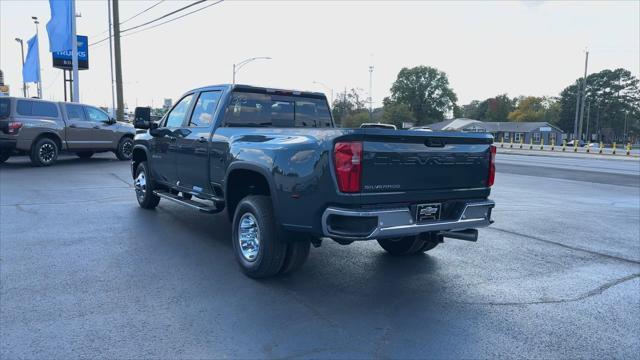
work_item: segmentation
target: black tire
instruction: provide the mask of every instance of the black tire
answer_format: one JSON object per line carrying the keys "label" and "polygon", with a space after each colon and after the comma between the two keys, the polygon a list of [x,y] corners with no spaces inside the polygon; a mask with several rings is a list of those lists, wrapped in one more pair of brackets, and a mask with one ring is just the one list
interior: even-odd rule
{"label": "black tire", "polygon": [[281,274],[285,274],[290,273],[300,268],[306,261],[309,255],[310,251],[310,240],[306,239],[298,239],[290,241],[287,245],[287,249],[284,261],[282,267],[279,272]]}
{"label": "black tire", "polygon": [[146,209],[154,209],[158,204],[161,198],[153,193],[155,186],[149,174],[148,167],[146,162],[140,162],[136,169],[134,181],[134,185],[136,193],[136,197],[140,207]]}
{"label": "black tire", "polygon": [[[241,200],[236,209],[232,225],[232,238],[234,253],[242,271],[248,276],[254,278],[263,278],[276,275],[280,270],[284,262],[287,249],[287,244],[279,238],[270,196],[250,195]],[[249,233],[253,232],[257,233],[257,242],[246,243],[244,255],[240,244],[239,229],[242,220],[245,230]],[[255,253],[250,252],[257,247],[254,245],[258,245]]]}
{"label": "black tire", "polygon": [[92,157],[94,154],[94,152],[90,151],[85,151],[81,152],[77,152],[76,154],[79,158],[83,159],[87,159]]}
{"label": "black tire", "polygon": [[11,151],[8,149],[0,149],[0,164],[4,163],[5,161],[9,159],[11,155]]}
{"label": "black tire", "polygon": [[118,146],[115,152],[117,158],[122,161],[127,160],[131,160],[133,154],[133,150],[134,142],[132,138],[125,136],[119,141]]}
{"label": "black tire", "polygon": [[32,147],[30,153],[30,158],[32,165],[37,167],[48,166],[52,165],[56,160],[58,156],[59,150],[57,143],[53,140],[48,138],[40,138]]}
{"label": "black tire", "polygon": [[377,240],[380,246],[389,253],[393,255],[409,255],[417,253],[422,251],[422,249],[425,245],[425,240],[420,236],[407,236],[407,237],[388,239],[381,239]]}

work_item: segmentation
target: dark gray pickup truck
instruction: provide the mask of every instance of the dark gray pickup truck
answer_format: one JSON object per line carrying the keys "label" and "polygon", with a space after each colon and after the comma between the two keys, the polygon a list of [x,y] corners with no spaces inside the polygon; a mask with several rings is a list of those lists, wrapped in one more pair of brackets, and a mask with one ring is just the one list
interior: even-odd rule
{"label": "dark gray pickup truck", "polygon": [[324,239],[331,239],[346,245],[355,241],[375,239],[388,252],[395,255],[407,255],[431,250],[446,237],[473,241],[477,240],[477,229],[492,224],[491,211],[495,203],[488,199],[495,174],[493,137],[483,133],[462,133],[377,129],[347,129],[335,128],[325,96],[319,93],[280,90],[236,85],[221,85],[196,89],[186,93],[158,123],[150,122],[148,109],[136,109],[135,126],[149,131],[139,131],[133,148],[132,171],[137,199],[141,208],[156,208],[161,198],[207,213],[226,211],[231,222],[234,252],[242,270],[251,277],[265,277],[292,271],[305,263],[311,245],[319,246]]}
{"label": "dark gray pickup truck", "polygon": [[29,155],[33,166],[49,166],[55,162],[59,153],[63,151],[72,152],[83,158],[90,158],[94,153],[112,151],[121,160],[130,160],[132,154],[133,140],[135,130],[131,124],[116,121],[100,109],[92,106],[74,103],[57,102],[35,99],[8,97],[0,97],[0,163],[6,161],[10,156],[24,154]]}

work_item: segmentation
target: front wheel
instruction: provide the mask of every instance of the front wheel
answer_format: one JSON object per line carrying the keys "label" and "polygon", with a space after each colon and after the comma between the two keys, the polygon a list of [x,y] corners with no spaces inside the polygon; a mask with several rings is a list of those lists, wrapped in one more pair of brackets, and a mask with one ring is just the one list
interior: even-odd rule
{"label": "front wheel", "polygon": [[287,244],[279,239],[272,205],[270,197],[266,196],[250,195],[241,200],[236,209],[233,219],[233,228],[232,238],[235,256],[243,272],[248,276],[254,278],[263,278],[275,275],[282,269],[287,251]]}
{"label": "front wheel", "polygon": [[115,152],[116,156],[119,160],[131,160],[133,152],[133,150],[134,142],[132,138],[128,137],[123,137],[120,141],[117,148]]}
{"label": "front wheel", "polygon": [[149,176],[148,166],[146,162],[142,162],[137,166],[134,181],[134,185],[136,196],[139,206],[145,209],[152,209],[156,207],[160,201],[160,197],[159,197],[153,193],[154,188],[152,179]]}

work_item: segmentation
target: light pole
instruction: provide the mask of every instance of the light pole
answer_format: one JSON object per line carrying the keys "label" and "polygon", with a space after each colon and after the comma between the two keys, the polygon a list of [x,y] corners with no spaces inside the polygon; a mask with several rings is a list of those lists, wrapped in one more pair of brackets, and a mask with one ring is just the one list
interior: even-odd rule
{"label": "light pole", "polygon": [[[22,65],[24,68],[24,61],[25,63],[24,54],[24,45],[23,40],[19,38],[15,38],[15,42],[16,41],[20,44],[21,48],[21,57]],[[27,95],[26,84],[23,80],[23,95],[26,99]]]}
{"label": "light pole", "polygon": [[238,63],[234,63],[233,66],[233,84],[235,84],[236,80],[236,73],[243,67],[247,64],[253,61],[258,60],[269,60],[272,58],[270,57],[254,57],[242,61]]}
{"label": "light pole", "polygon": [[372,121],[373,113],[373,109],[372,105],[373,101],[372,96],[372,76],[374,68],[373,65],[370,65],[369,68],[370,77],[369,82],[369,105],[370,121]]}
{"label": "light pole", "polygon": [[[38,78],[39,80],[37,84],[37,90],[38,98],[42,99],[42,88],[41,83],[42,83],[40,66],[38,66]],[[38,17],[34,16],[31,17],[34,22],[36,30],[36,35],[38,39],[38,46],[36,49],[37,54],[39,60],[39,34],[38,23],[39,25]]]}
{"label": "light pole", "polygon": [[325,88],[325,90],[331,91],[330,92],[331,106],[333,105],[334,95],[334,90],[325,84],[321,82],[317,81],[314,80],[313,83],[316,84],[320,85]]}

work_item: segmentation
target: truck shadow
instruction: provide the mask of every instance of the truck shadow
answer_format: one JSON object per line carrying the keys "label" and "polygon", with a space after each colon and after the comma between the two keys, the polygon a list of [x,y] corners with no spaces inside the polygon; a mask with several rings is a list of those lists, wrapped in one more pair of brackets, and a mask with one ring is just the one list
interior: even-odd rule
{"label": "truck shadow", "polygon": [[[96,165],[104,164],[112,162],[120,162],[112,153],[105,153],[103,154],[95,154],[92,158],[86,159],[81,159],[74,155],[69,155],[65,154],[60,156],[54,164],[48,167],[42,167],[43,169],[50,168],[84,166],[91,164]],[[14,169],[37,168],[32,165],[28,156],[16,156],[10,158],[4,163],[0,164],[0,168],[5,169]]]}

